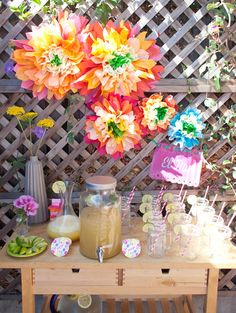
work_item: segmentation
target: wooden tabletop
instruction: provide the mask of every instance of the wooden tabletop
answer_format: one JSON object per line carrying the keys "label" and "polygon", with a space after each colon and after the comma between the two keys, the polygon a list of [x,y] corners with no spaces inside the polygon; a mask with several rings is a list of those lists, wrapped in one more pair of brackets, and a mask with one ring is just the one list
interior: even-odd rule
{"label": "wooden tabletop", "polygon": [[[132,221],[132,226],[129,234],[123,237],[126,238],[138,238],[141,242],[142,251],[138,258],[130,259],[127,258],[121,253],[113,258],[104,260],[104,263],[101,264],[96,260],[89,259],[80,254],[79,247],[79,241],[73,243],[67,256],[59,258],[52,255],[50,251],[50,247],[40,255],[34,257],[24,258],[15,258],[11,257],[6,254],[6,244],[0,252],[0,268],[93,268],[99,266],[109,268],[148,268],[220,268],[231,269],[236,268],[236,247],[230,243],[227,247],[228,252],[220,257],[214,258],[207,258],[199,257],[192,261],[185,258],[175,256],[170,253],[164,257],[159,259],[150,257],[147,255],[146,234],[142,232],[142,223],[141,218],[134,218]],[[46,229],[47,224],[42,224],[44,225],[31,226],[29,235],[35,235],[44,237],[50,244],[52,240],[47,236]]]}

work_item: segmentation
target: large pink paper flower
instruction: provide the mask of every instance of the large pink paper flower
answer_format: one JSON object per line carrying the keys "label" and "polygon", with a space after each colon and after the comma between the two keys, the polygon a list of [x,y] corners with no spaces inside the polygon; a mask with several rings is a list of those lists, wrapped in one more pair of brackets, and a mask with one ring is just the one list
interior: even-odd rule
{"label": "large pink paper flower", "polygon": [[147,33],[143,32],[137,35],[137,28],[132,28],[129,22],[121,21],[117,27],[110,20],[104,28],[97,22],[90,25],[86,45],[87,60],[82,63],[83,74],[74,85],[77,89],[83,89],[79,92],[84,95],[89,94],[95,90],[104,97],[107,97],[109,93],[114,93],[135,98],[144,96],[144,92],[150,90],[152,83],[160,79],[160,74],[164,69],[162,66],[155,63],[161,58],[159,46],[155,45],[155,40],[149,39],[145,39]]}
{"label": "large pink paper flower", "polygon": [[126,152],[134,148],[138,147],[141,139],[141,131],[138,124],[135,120],[135,116],[133,110],[133,105],[130,99],[126,97],[122,97],[118,95],[109,95],[108,99],[103,99],[102,103],[98,102],[92,105],[92,109],[97,115],[91,115],[86,117],[86,124],[85,129],[86,133],[85,140],[88,143],[96,143],[98,146],[98,151],[102,154],[106,153],[114,158],[118,158],[122,156],[124,152]]}
{"label": "large pink paper flower", "polygon": [[51,23],[44,23],[38,27],[33,27],[31,32],[26,34],[27,40],[15,40],[14,42],[16,49],[13,53],[12,58],[16,63],[15,69],[16,77],[22,81],[22,87],[33,91],[33,95],[39,99],[46,98],[50,99],[53,97],[60,100],[70,90],[75,91],[71,84],[81,75],[80,64],[84,57],[83,46],[83,30],[87,22],[86,18],[73,14],[69,16],[67,12],[63,12],[59,14],[58,21],[54,17]]}

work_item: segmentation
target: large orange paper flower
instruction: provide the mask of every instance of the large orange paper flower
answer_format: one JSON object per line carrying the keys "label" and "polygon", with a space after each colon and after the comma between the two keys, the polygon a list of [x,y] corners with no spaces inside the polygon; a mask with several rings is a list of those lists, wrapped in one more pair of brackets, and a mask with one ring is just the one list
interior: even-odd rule
{"label": "large orange paper flower", "polygon": [[51,23],[43,23],[41,26],[32,28],[32,32],[27,33],[27,40],[15,40],[16,49],[13,53],[12,57],[16,64],[15,69],[17,78],[23,81],[21,87],[32,90],[34,95],[40,99],[45,98],[51,99],[53,96],[57,99],[61,99],[70,90],[75,91],[71,84],[81,75],[80,64],[84,57],[83,46],[82,47],[83,36],[82,32],[87,22],[86,18],[73,14],[69,16],[67,12],[59,14],[58,21],[54,18]]}
{"label": "large orange paper flower", "polygon": [[167,96],[163,101],[163,97],[159,94],[152,94],[149,98],[145,98],[140,101],[138,106],[135,109],[136,118],[141,128],[144,135],[155,132],[156,131],[161,132],[165,132],[170,124],[171,119],[174,117],[177,112],[177,105],[172,95]]}
{"label": "large orange paper flower", "polygon": [[136,36],[137,31],[136,27],[132,29],[130,23],[121,21],[119,25],[115,26],[110,20],[104,28],[97,22],[90,25],[89,31],[86,43],[86,51],[88,58],[83,64],[83,74],[74,85],[78,89],[82,89],[81,93],[86,95],[97,89],[97,94],[102,94],[105,98],[110,93],[118,94],[135,98],[144,96],[144,92],[150,90],[151,84],[155,81],[160,79],[160,73],[165,69],[160,65],[156,65],[156,61],[160,60],[160,51],[159,47],[155,45],[155,40],[146,39],[146,33],[143,32]]}
{"label": "large orange paper flower", "polygon": [[133,112],[133,105],[128,97],[122,97],[118,95],[109,95],[108,99],[103,99],[102,103],[98,102],[92,105],[92,109],[97,115],[86,116],[86,124],[85,128],[86,132],[85,141],[88,143],[98,143],[98,151],[102,154],[106,153],[114,158],[118,158],[122,156],[125,151],[129,151],[130,149],[138,147],[141,137],[141,131],[138,124],[135,120],[135,116]]}

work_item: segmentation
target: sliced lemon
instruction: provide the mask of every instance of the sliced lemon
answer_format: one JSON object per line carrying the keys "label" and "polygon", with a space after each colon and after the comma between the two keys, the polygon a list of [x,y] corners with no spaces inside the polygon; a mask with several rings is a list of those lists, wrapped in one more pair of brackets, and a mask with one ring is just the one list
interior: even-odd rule
{"label": "sliced lemon", "polygon": [[151,203],[149,203],[145,202],[147,203],[142,203],[139,207],[139,211],[144,214],[147,210],[148,211],[152,210],[152,206]]}
{"label": "sliced lemon", "polygon": [[57,194],[60,193],[64,193],[66,191],[66,187],[64,182],[62,181],[57,181],[53,183],[52,188],[53,192]]}
{"label": "sliced lemon", "polygon": [[168,203],[166,206],[166,211],[171,212],[169,213],[174,213],[176,211],[177,205],[174,203]]}
{"label": "sliced lemon", "polygon": [[144,223],[148,222],[149,221],[153,218],[153,214],[152,211],[148,211],[143,215],[143,219]]}
{"label": "sliced lemon", "polygon": [[69,299],[73,301],[77,300],[79,296],[80,295],[68,295]]}
{"label": "sliced lemon", "polygon": [[187,201],[190,205],[194,205],[195,204],[197,200],[197,196],[195,195],[190,195],[187,197]]}
{"label": "sliced lemon", "polygon": [[142,197],[142,202],[145,203],[151,203],[153,201],[153,197],[154,196],[150,195],[147,194]]}
{"label": "sliced lemon", "polygon": [[177,235],[181,233],[182,225],[177,224],[179,225],[175,225],[173,231],[174,229],[174,233]]}
{"label": "sliced lemon", "polygon": [[147,224],[144,224],[142,229],[143,231],[143,232],[147,233],[147,232],[155,230],[154,229],[154,225],[150,223],[145,223]]}
{"label": "sliced lemon", "polygon": [[173,193],[169,193],[171,192],[167,193],[169,192],[165,193],[164,193],[163,197],[163,201],[165,202],[169,202],[173,201],[174,197]]}
{"label": "sliced lemon", "polygon": [[78,299],[78,303],[79,307],[80,307],[84,309],[89,308],[91,306],[92,302],[92,297],[89,295],[79,295]]}
{"label": "sliced lemon", "polygon": [[176,214],[174,213],[170,213],[167,218],[167,221],[170,223],[168,224],[172,224],[176,217]]}

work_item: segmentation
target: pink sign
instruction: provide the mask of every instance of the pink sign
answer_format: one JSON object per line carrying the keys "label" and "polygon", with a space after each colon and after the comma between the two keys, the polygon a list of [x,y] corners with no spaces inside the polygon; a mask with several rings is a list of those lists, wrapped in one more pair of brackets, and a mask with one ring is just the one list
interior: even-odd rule
{"label": "pink sign", "polygon": [[202,161],[203,157],[201,152],[195,149],[191,150],[186,149],[182,150],[178,147],[168,144],[162,143],[159,144],[154,153],[153,159],[151,164],[150,173],[150,177],[157,180],[161,180],[168,181],[174,183],[183,184],[196,187],[199,186],[202,166]]}

